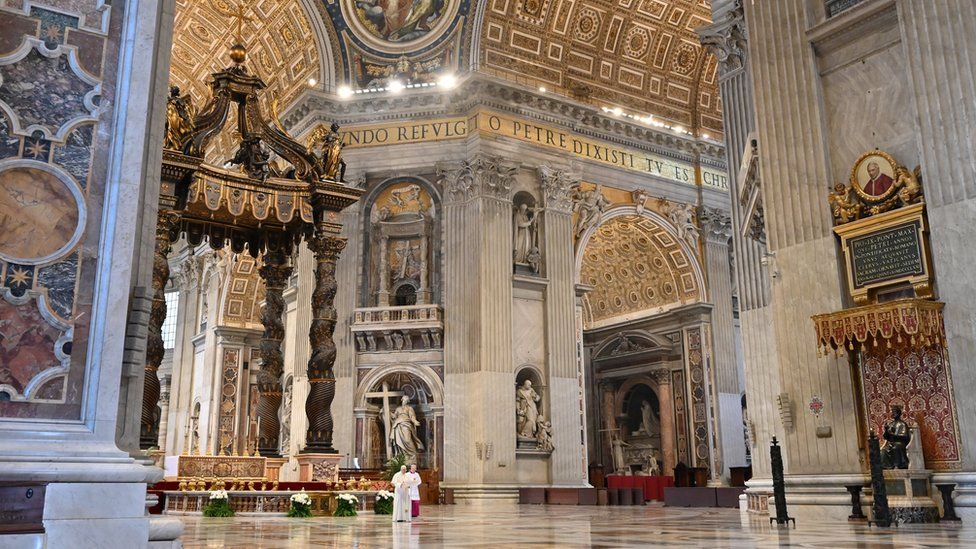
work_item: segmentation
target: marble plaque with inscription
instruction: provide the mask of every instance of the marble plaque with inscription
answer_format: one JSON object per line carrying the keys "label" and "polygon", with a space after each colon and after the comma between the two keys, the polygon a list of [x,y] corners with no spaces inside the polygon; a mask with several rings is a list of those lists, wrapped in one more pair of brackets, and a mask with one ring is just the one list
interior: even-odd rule
{"label": "marble plaque with inscription", "polygon": [[876,303],[880,292],[888,294],[900,291],[902,296],[906,287],[918,298],[933,298],[933,290],[930,277],[927,225],[924,213],[924,202],[886,212],[836,226],[834,231],[840,238],[845,257],[847,275],[851,296],[858,305]]}
{"label": "marble plaque with inscription", "polygon": [[911,276],[923,275],[924,271],[922,244],[919,234],[919,225],[916,221],[849,240],[850,256],[854,287],[858,289],[869,284]]}

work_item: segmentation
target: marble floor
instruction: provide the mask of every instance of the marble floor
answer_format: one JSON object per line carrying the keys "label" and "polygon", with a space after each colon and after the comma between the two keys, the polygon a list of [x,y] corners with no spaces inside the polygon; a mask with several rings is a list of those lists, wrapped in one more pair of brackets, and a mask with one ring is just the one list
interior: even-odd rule
{"label": "marble floor", "polygon": [[465,506],[425,506],[422,518],[412,523],[391,524],[389,517],[365,514],[352,518],[325,518],[303,519],[245,517],[218,519],[185,516],[186,531],[183,537],[184,548],[261,548],[266,549],[312,547],[356,548],[473,547],[511,548],[522,547],[743,547],[879,548],[898,547],[976,547],[976,526],[905,525],[889,530],[845,523],[799,523],[795,529],[773,528],[760,519],[742,518],[737,510],[648,507],[584,507],[527,505],[489,508],[481,511]]}

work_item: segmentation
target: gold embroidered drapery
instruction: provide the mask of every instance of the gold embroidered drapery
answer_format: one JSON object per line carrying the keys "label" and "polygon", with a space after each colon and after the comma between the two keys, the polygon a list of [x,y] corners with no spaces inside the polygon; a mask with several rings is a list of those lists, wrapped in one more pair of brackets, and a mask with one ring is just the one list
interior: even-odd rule
{"label": "gold embroidered drapery", "polygon": [[863,344],[869,341],[872,346],[877,346],[883,342],[886,346],[907,341],[912,345],[932,346],[937,345],[944,345],[945,335],[942,311],[945,303],[922,299],[905,299],[812,316],[817,335],[818,351],[825,355],[832,349],[836,351],[845,349],[854,350],[856,344]]}

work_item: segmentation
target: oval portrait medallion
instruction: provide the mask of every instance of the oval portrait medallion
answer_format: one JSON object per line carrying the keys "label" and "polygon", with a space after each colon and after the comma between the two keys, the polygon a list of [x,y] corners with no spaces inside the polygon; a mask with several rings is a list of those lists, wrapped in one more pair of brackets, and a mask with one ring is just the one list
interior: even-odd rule
{"label": "oval portrait medallion", "polygon": [[460,4],[460,0],[342,0],[341,7],[344,18],[353,34],[369,46],[378,50],[389,53],[405,53],[418,50],[434,42],[452,26]]}
{"label": "oval portrait medallion", "polygon": [[81,237],[84,223],[83,197],[68,175],[48,164],[27,160],[22,160],[9,163],[0,168],[0,258],[9,262],[24,264],[43,264],[61,257],[69,252]]}

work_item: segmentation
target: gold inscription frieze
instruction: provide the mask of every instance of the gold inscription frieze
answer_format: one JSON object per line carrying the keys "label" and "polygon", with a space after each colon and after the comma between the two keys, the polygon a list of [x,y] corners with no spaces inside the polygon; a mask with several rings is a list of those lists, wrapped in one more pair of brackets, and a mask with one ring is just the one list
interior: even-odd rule
{"label": "gold inscription frieze", "polygon": [[526,119],[516,118],[489,111],[479,111],[471,116],[444,118],[395,124],[379,124],[344,127],[343,140],[347,149],[439,141],[464,138],[477,133],[488,136],[513,138],[519,141],[561,151],[580,158],[688,185],[701,185],[725,191],[729,189],[728,178],[724,171],[702,165],[696,174],[696,165],[659,155],[583,137],[568,131]]}

